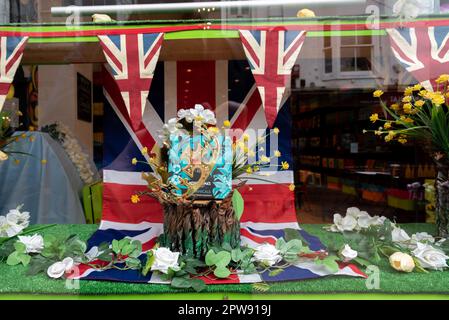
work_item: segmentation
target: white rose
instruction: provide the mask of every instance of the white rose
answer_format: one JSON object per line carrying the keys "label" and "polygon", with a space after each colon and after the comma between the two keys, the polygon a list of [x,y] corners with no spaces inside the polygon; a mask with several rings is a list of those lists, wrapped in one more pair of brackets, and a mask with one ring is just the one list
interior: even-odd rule
{"label": "white rose", "polygon": [[63,260],[55,263],[50,266],[47,270],[47,275],[52,278],[56,279],[61,277],[67,272],[71,270],[74,264],[74,262],[72,258],[68,257]]}
{"label": "white rose", "polygon": [[180,253],[178,252],[173,252],[171,251],[167,248],[162,247],[154,250],[153,249],[153,254],[155,258],[153,265],[151,267],[151,271],[155,271],[157,270],[161,272],[166,274],[167,273],[169,268],[173,269],[174,270],[179,270],[178,260]]}
{"label": "white rose", "polygon": [[402,242],[406,242],[410,240],[411,239],[407,233],[402,229],[398,227],[394,227],[391,234],[392,236],[392,241],[401,243]]}
{"label": "white rose", "polygon": [[421,232],[413,234],[411,238],[413,242],[432,243],[436,242],[435,241],[435,238],[426,232]]}
{"label": "white rose", "polygon": [[35,234],[31,236],[18,236],[19,242],[23,243],[26,247],[26,252],[29,253],[40,253],[44,248],[44,241],[42,236],[37,234]]}
{"label": "white rose", "polygon": [[440,270],[448,266],[446,262],[449,257],[445,255],[443,251],[437,249],[430,245],[418,242],[416,249],[412,251],[413,255],[418,259],[423,268],[427,268],[436,270]]}
{"label": "white rose", "polygon": [[6,161],[8,159],[8,155],[2,151],[0,149],[0,161]]}
{"label": "white rose", "polygon": [[351,207],[347,208],[346,212],[346,216],[348,216],[349,215],[355,217],[353,218],[358,218],[360,214],[360,212],[361,212],[359,208],[355,207]]}
{"label": "white rose", "polygon": [[336,213],[338,214],[334,214],[334,224],[338,230],[342,232],[345,231],[352,231],[356,228],[357,224],[357,221],[354,217],[350,216],[346,216],[343,218],[340,214]]}
{"label": "white rose", "polygon": [[413,271],[415,264],[413,258],[409,255],[405,253],[400,252],[396,252],[389,257],[389,261],[391,266],[398,271],[409,272]]}
{"label": "white rose", "polygon": [[21,213],[19,209],[13,209],[9,211],[9,212],[6,216],[6,220],[11,224],[16,224],[21,226],[25,228],[29,226],[29,222],[30,216],[29,212],[22,212]]}
{"label": "white rose", "polygon": [[24,228],[23,226],[13,223],[9,222],[5,216],[0,216],[0,237],[5,237],[9,238],[14,236],[20,233]]}
{"label": "white rose", "polygon": [[365,229],[371,226],[372,225],[374,220],[373,219],[369,214],[364,211],[361,211],[365,213],[363,214],[358,216],[357,221],[357,228],[360,229]]}
{"label": "white rose", "polygon": [[356,258],[358,254],[357,251],[353,250],[348,244],[345,244],[343,248],[340,250],[339,255],[343,258],[344,262],[348,262]]}
{"label": "white rose", "polygon": [[266,243],[260,245],[255,248],[254,259],[257,261],[263,262],[269,266],[272,266],[282,260],[282,256],[280,254],[279,250],[277,250],[275,246],[271,244]]}

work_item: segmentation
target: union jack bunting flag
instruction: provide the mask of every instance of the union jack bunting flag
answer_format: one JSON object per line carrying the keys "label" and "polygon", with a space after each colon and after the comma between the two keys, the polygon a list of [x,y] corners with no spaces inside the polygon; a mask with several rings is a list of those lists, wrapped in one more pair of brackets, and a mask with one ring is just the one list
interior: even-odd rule
{"label": "union jack bunting flag", "polygon": [[290,85],[291,72],[305,39],[306,31],[280,31],[276,30],[260,31],[240,30],[240,38],[262,100],[268,125],[268,127],[272,128],[278,112],[286,97],[286,90]]}
{"label": "union jack bunting flag", "polygon": [[[127,237],[140,240],[143,244],[143,251],[151,250],[163,230],[163,213],[160,204],[155,200],[144,196],[138,204],[131,203],[130,195],[146,189],[146,183],[141,177],[141,171],[149,171],[148,167],[140,164],[132,165],[131,161],[135,156],[140,162],[145,156],[140,153],[141,146],[146,145],[150,151],[158,139],[157,130],[169,119],[175,116],[179,108],[189,108],[198,103],[216,112],[218,123],[229,118],[234,128],[240,128],[245,133],[251,128],[263,135],[267,133],[267,124],[261,100],[247,61],[223,61],[171,61],[158,63],[143,117],[147,135],[152,137],[153,144],[148,146],[141,136],[135,134],[128,122],[129,118],[120,95],[115,94],[115,82],[108,72],[104,79],[104,92],[108,102],[105,106],[104,133],[104,179],[103,216],[99,228],[88,241],[88,254],[94,254],[99,244],[105,241]],[[293,170],[266,172],[271,175],[265,179],[279,183],[273,193],[273,184],[260,180],[250,180],[241,192],[245,200],[245,210],[241,219],[241,244],[253,247],[265,242],[274,243],[277,238],[284,236],[284,228],[295,228],[306,240],[312,250],[320,250],[324,248],[318,238],[310,235],[300,228],[297,222],[293,192],[287,186],[293,182]],[[247,275],[240,274],[226,280],[204,279],[207,283],[213,284],[295,280],[320,277],[330,274],[325,268],[311,263],[300,263],[287,269],[279,275],[272,277],[267,273]],[[136,270],[121,271],[113,269],[104,271],[97,271],[86,265],[80,265],[78,273],[71,276],[80,279],[159,283],[163,282],[156,273],[150,273],[144,277]],[[283,129],[279,132],[277,149],[282,153],[279,161],[292,162],[290,139],[291,121],[288,100],[280,110],[274,125]],[[342,264],[336,275],[364,276],[365,275],[352,265]],[[272,155],[275,149],[266,142],[267,155]],[[142,262],[145,255],[141,255]]]}
{"label": "union jack bunting flag", "polygon": [[108,64],[108,70],[112,75],[120,91],[127,113],[131,120],[131,125],[134,130],[138,130],[142,125],[142,117],[151,83],[163,40],[163,33],[157,33],[153,34],[136,34],[122,35],[98,36]]}
{"label": "union jack bunting flag", "polygon": [[436,26],[434,27],[400,28],[394,29],[387,29],[390,40],[392,50],[396,58],[412,76],[428,90],[433,90],[437,87],[435,81],[441,73],[449,73],[449,26]]}
{"label": "union jack bunting flag", "polygon": [[14,78],[14,76],[22,58],[23,53],[28,37],[12,37],[2,36],[0,39],[0,112],[2,109],[11,84]]}

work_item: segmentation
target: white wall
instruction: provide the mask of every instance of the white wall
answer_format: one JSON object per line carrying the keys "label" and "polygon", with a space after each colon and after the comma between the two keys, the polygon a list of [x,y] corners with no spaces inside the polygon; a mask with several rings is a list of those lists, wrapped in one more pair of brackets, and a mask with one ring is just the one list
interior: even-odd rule
{"label": "white wall", "polygon": [[39,66],[39,113],[38,115],[39,127],[59,121],[67,125],[76,136],[87,153],[92,157],[93,153],[93,123],[77,120],[77,74],[78,72],[91,81],[93,74],[93,67],[89,64],[78,64],[76,65],[43,65]]}

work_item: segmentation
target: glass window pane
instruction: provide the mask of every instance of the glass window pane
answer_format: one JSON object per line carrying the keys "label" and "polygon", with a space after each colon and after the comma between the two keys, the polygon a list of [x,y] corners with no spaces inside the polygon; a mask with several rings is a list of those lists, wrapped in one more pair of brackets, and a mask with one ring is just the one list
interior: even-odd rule
{"label": "glass window pane", "polygon": [[356,70],[359,71],[364,71],[371,70],[371,51],[372,53],[371,47],[358,47],[360,48],[356,48]]}
{"label": "glass window pane", "polygon": [[325,67],[325,73],[331,73],[333,69],[332,64],[332,50],[331,48],[329,49],[325,49],[324,51],[325,61],[324,59]]}
{"label": "glass window pane", "polygon": [[343,46],[348,45],[352,45],[356,44],[356,38],[353,36],[343,36],[339,39],[341,39],[341,45]]}
{"label": "glass window pane", "polygon": [[354,48],[341,48],[340,53],[341,53],[340,62],[341,65],[340,70],[342,72],[348,72],[355,71],[355,63],[356,65],[355,59],[356,61],[354,54]]}

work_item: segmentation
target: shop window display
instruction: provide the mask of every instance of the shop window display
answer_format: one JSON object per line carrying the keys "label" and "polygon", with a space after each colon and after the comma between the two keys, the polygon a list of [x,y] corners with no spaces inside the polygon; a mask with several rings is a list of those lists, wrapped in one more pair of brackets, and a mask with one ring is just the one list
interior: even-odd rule
{"label": "shop window display", "polygon": [[[417,280],[447,278],[448,245],[447,156],[449,67],[446,44],[449,34],[445,3],[390,1],[342,1],[332,4],[283,1],[269,5],[244,4],[232,7],[232,0],[212,4],[191,1],[175,9],[169,3],[142,1],[39,1],[9,1],[8,18],[0,16],[0,163],[0,271],[11,276],[19,266],[29,274],[25,281],[45,281],[51,286],[62,279],[77,280],[95,290],[114,283],[124,293],[123,281],[148,294],[161,283],[170,295],[184,289],[194,292],[209,292],[217,284],[254,292],[276,292],[288,287],[294,292],[310,278],[323,283],[362,284],[373,266],[389,276],[395,288],[401,273],[407,273],[400,293],[435,292],[428,288],[412,289]],[[104,10],[104,5],[119,5],[115,10]]]}

